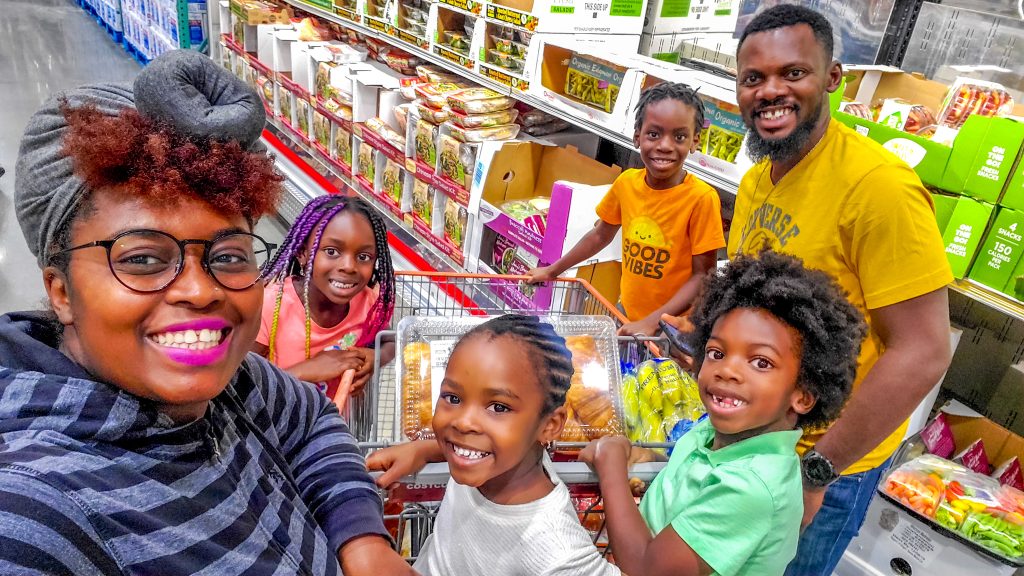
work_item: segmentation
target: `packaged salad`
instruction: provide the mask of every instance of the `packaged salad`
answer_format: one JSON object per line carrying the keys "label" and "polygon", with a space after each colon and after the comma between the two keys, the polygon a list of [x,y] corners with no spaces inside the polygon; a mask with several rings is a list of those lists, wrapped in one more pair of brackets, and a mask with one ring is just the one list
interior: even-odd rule
{"label": "packaged salad", "polygon": [[469,88],[447,95],[447,104],[453,110],[466,114],[482,114],[491,113],[511,108],[516,103],[513,99],[486,88],[476,87],[478,88]]}
{"label": "packaged salad", "polygon": [[450,122],[445,124],[449,128],[451,136],[460,141],[469,143],[504,140],[514,139],[519,133],[521,127],[517,124],[509,124],[484,128],[470,129],[464,129]]}
{"label": "packaged salad", "polygon": [[450,119],[452,123],[462,128],[470,129],[485,128],[514,123],[518,117],[519,112],[513,108],[491,113],[477,114],[466,114],[454,110],[450,110]]}

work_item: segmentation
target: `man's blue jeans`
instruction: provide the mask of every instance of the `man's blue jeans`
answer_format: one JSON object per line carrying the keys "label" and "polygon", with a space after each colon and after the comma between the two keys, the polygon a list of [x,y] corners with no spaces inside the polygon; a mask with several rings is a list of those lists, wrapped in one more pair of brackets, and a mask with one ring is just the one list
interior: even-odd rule
{"label": "man's blue jeans", "polygon": [[884,472],[889,468],[888,460],[876,468],[856,474],[843,476],[827,489],[822,506],[811,523],[801,535],[796,556],[785,572],[786,576],[831,576],[846,549],[863,524],[869,504]]}

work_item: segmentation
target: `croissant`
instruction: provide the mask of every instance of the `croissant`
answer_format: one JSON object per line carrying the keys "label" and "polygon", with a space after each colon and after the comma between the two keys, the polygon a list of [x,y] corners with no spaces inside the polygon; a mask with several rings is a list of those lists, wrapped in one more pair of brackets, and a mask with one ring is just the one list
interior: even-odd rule
{"label": "croissant", "polygon": [[402,412],[403,432],[408,439],[418,439],[424,430],[429,431],[431,426],[432,410],[430,351],[429,343],[421,342],[414,342],[403,347]]}
{"label": "croissant", "polygon": [[570,391],[572,408],[579,421],[589,429],[593,429],[605,433],[608,426],[615,416],[611,399],[607,392],[581,386],[571,386]]}
{"label": "croissant", "polygon": [[597,348],[597,344],[595,340],[592,336],[584,335],[579,336],[570,336],[566,338],[566,345],[572,353],[572,363],[578,374],[588,364],[592,362],[601,362],[602,360]]}
{"label": "croissant", "polygon": [[587,442],[588,438],[582,426],[576,417],[571,407],[567,407],[567,419],[559,439],[564,442]]}

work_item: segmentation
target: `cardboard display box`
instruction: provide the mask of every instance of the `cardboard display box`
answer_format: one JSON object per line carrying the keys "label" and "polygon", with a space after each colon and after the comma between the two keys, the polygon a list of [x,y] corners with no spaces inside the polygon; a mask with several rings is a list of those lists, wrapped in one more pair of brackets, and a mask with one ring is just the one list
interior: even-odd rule
{"label": "cardboard display box", "polygon": [[833,118],[853,129],[862,135],[874,140],[911,166],[925,184],[942,188],[943,177],[952,149],[937,142],[861,118],[837,111],[833,113]]}
{"label": "cardboard display box", "polygon": [[433,43],[430,49],[433,53],[467,70],[476,71],[478,57],[482,53],[481,46],[485,43],[486,27],[482,18],[449,5],[434,5],[433,16],[428,25]]}
{"label": "cardboard display box", "polygon": [[[1002,380],[995,389],[989,402],[987,411],[988,415],[992,420],[1016,434],[1024,434],[1024,363],[1015,363],[1008,368]],[[1021,449],[1019,456],[1024,457],[1024,449]]]}
{"label": "cardboard display box", "polygon": [[639,53],[663,61],[679,65],[681,60],[696,60],[716,65],[728,70],[735,70],[737,66],[735,56],[738,40],[730,33],[684,33],[656,34],[644,33],[641,37]]}
{"label": "cardboard display box", "polygon": [[573,34],[617,34],[640,35],[644,25],[645,10],[648,0],[614,0],[604,3],[596,3],[583,0],[489,0],[484,7],[484,15],[488,20],[517,27],[527,32]]}
{"label": "cardboard display box", "polygon": [[982,243],[981,248],[969,274],[970,279],[996,290],[1005,292],[1008,284],[1013,281],[1011,275],[1021,258],[1021,251],[1024,244],[1024,213],[1001,207]]}
{"label": "cardboard display box", "polygon": [[739,11],[739,0],[649,0],[643,32],[653,34],[690,33],[732,33],[736,28]]}
{"label": "cardboard display box", "polygon": [[[484,221],[493,223],[501,217],[500,222],[493,225],[500,232],[518,234],[521,240],[518,245],[528,248],[537,257],[546,254],[560,257],[569,225],[572,202],[559,203],[553,202],[548,217],[549,229],[560,230],[561,237],[557,238],[555,233],[549,233],[550,239],[503,215],[497,207],[507,201],[540,197],[551,197],[556,182],[560,180],[573,180],[592,185],[611,184],[622,170],[616,166],[610,167],[580,154],[572,148],[562,148],[531,142],[509,141],[483,144],[477,156],[477,164],[467,206],[470,213]],[[481,227],[477,226],[471,230],[468,249],[477,259],[481,253]],[[591,210],[584,222],[592,226],[596,218]],[[584,206],[577,203],[577,210]]]}
{"label": "cardboard display box", "polygon": [[968,272],[980,245],[995,206],[966,197],[959,197],[943,233],[943,240],[945,251],[955,278],[963,278]]}
{"label": "cardboard display box", "polygon": [[1024,139],[1024,123],[1008,118],[997,118],[970,116],[960,130],[954,141],[951,154],[944,173],[941,188],[955,192],[961,192],[990,203],[1007,202],[1013,206],[1024,207],[1024,196],[1016,193],[1004,197],[1003,193],[1020,153]]}

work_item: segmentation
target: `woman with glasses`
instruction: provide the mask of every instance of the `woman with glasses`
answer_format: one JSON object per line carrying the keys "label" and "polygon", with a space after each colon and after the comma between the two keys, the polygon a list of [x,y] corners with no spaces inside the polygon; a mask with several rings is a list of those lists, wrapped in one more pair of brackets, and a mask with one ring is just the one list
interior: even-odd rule
{"label": "woman with glasses", "polygon": [[134,86],[91,86],[68,92],[48,103],[28,124],[19,157],[15,203],[22,229],[40,264],[51,311],[13,313],[0,317],[0,574],[261,574],[356,575],[412,573],[392,549],[382,521],[381,503],[352,436],[330,400],[254,355],[247,355],[259,327],[263,289],[260,270],[274,248],[252,232],[255,221],[273,211],[282,182],[269,157],[254,150],[264,121],[261,103],[253,91],[199,54],[181,51],[157,59],[142,72]]}

